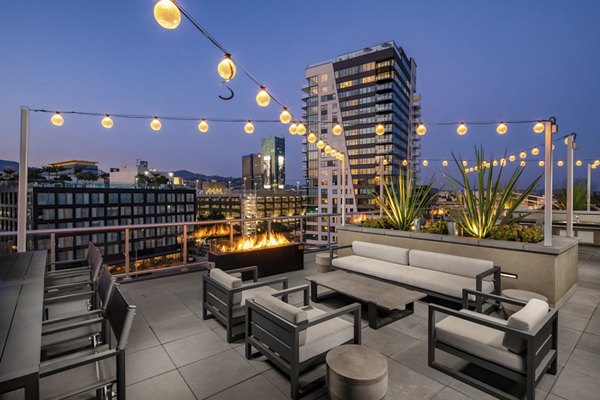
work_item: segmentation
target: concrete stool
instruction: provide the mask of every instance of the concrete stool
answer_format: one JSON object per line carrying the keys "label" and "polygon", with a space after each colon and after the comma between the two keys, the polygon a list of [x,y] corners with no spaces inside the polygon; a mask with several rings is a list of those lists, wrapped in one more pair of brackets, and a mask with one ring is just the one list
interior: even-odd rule
{"label": "concrete stool", "polygon": [[362,345],[342,345],[328,352],[326,357],[327,375],[327,382],[330,400],[380,400],[387,394],[388,386],[388,365],[384,356],[372,349]]}
{"label": "concrete stool", "polygon": [[[317,269],[318,272],[328,272],[331,270],[331,266],[329,257],[329,253],[317,253],[315,256],[315,262]],[[338,256],[334,255],[334,259]]]}
{"label": "concrete stool", "polygon": [[[516,289],[506,289],[501,292],[502,296],[507,298],[514,299],[527,302],[532,299],[538,299],[546,302],[548,301],[547,297],[537,293],[529,291]],[[502,303],[502,307],[506,318],[510,317],[513,314],[521,309],[522,307],[512,304]]]}

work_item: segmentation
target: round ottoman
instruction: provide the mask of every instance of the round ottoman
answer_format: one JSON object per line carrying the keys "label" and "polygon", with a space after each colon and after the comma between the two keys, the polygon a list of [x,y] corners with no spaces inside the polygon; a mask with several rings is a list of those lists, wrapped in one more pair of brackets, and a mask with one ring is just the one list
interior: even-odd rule
{"label": "round ottoman", "polygon": [[[527,302],[532,299],[538,299],[546,302],[548,301],[547,297],[537,293],[529,291],[516,289],[506,289],[501,292],[502,296],[513,299],[522,301]],[[513,314],[521,309],[522,307],[512,304],[502,303],[502,307],[506,318],[510,317]]]}
{"label": "round ottoman", "polygon": [[[315,256],[315,261],[316,267],[318,272],[329,272],[331,269],[330,259],[328,253],[317,253]],[[334,254],[334,258],[336,257]]]}
{"label": "round ottoman", "polygon": [[388,365],[384,356],[372,349],[362,345],[342,345],[328,352],[326,357],[327,375],[327,384],[331,400],[380,400],[387,394],[388,384]]}

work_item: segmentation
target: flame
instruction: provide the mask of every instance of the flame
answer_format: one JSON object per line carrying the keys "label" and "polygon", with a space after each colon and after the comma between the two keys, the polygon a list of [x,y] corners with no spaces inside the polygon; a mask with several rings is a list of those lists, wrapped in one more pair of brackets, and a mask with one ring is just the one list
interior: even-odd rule
{"label": "flame", "polygon": [[229,235],[230,231],[229,226],[224,224],[220,224],[218,225],[213,225],[209,227],[204,227],[200,229],[195,231],[193,235],[195,240],[200,243],[203,239],[210,237],[224,236]]}
{"label": "flame", "polygon": [[351,222],[353,224],[359,224],[366,220],[367,218],[368,217],[364,214],[358,214],[360,215],[353,216]]}
{"label": "flame", "polygon": [[277,233],[265,233],[256,236],[243,238],[238,239],[232,246],[226,245],[222,245],[218,248],[221,253],[244,251],[262,248],[275,247],[289,244],[291,243],[283,234]]}

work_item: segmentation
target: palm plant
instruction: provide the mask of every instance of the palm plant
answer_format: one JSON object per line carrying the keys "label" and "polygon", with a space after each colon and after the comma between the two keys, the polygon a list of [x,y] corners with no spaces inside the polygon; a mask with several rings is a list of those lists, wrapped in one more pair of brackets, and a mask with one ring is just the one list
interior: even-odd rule
{"label": "palm plant", "polygon": [[[584,181],[576,181],[573,185],[573,210],[587,210],[587,183]],[[556,207],[560,210],[567,210],[567,189],[562,187],[555,195],[555,203]]]}
{"label": "palm plant", "polygon": [[473,187],[469,181],[469,177],[463,167],[462,159],[458,159],[453,153],[453,158],[461,174],[461,180],[457,179],[445,172],[443,173],[446,181],[459,202],[459,208],[453,212],[453,216],[458,224],[467,235],[480,238],[484,238],[492,236],[500,226],[516,222],[526,216],[514,218],[513,214],[517,207],[525,200],[541,179],[541,175],[534,180],[521,194],[515,197],[514,192],[524,170],[524,166],[518,166],[503,187],[500,183],[505,163],[500,163],[497,175],[493,163],[485,160],[483,148],[475,149],[475,154],[477,170]]}
{"label": "palm plant", "polygon": [[385,192],[381,199],[378,194],[373,194],[376,204],[380,206],[387,217],[389,222],[395,229],[407,231],[411,229],[415,219],[420,218],[424,210],[429,207],[434,197],[430,195],[434,180],[433,176],[426,184],[420,185],[416,185],[413,174],[412,169],[408,168],[405,177],[403,173],[398,174],[398,186],[394,185],[393,181],[389,184],[384,185]]}

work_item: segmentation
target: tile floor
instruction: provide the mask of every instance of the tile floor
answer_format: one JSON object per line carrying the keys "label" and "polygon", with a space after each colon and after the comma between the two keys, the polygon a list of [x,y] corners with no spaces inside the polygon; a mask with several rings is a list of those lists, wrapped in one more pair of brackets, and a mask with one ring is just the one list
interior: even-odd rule
{"label": "tile floor", "polygon": [[[135,400],[172,399],[228,399],[276,400],[289,398],[289,381],[265,359],[245,360],[242,342],[230,344],[226,343],[224,328],[214,320],[203,321],[201,317],[201,273],[197,272],[130,283],[121,286],[128,299],[139,307],[128,348],[127,365],[128,399]],[[600,248],[581,247],[579,254],[579,281],[577,290],[561,309],[559,316],[559,372],[556,376],[546,375],[538,386],[537,399],[597,399],[600,392],[600,255]],[[386,356],[389,364],[389,386],[388,399],[486,399],[490,396],[428,367],[426,360],[427,304],[420,302],[415,305],[415,314],[377,330],[373,330],[363,323],[363,343],[374,348]],[[306,269],[288,274],[291,286],[306,283],[303,277],[315,271],[313,255],[306,255]],[[306,397],[309,399],[328,399],[327,393],[323,389]],[[323,368],[312,373],[323,373]],[[299,297],[290,302],[300,302]]]}

